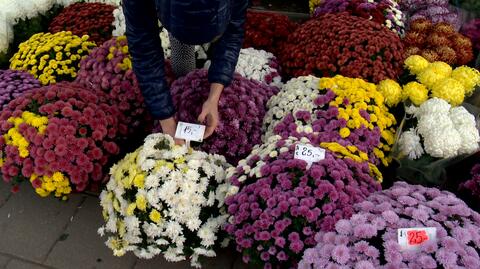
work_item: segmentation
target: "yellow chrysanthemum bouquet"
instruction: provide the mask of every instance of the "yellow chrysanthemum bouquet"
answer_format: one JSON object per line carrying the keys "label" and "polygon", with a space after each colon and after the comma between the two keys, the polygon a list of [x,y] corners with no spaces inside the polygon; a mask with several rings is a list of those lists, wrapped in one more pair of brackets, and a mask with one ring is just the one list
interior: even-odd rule
{"label": "yellow chrysanthemum bouquet", "polygon": [[95,47],[95,43],[88,41],[89,37],[85,35],[81,37],[74,35],[70,32],[60,32],[55,34],[47,33],[40,33],[33,35],[29,40],[19,45],[19,51],[12,57],[10,67],[11,69],[27,71],[36,77],[44,85],[50,84],[65,80],[70,82],[76,78],[79,67],[80,60],[89,53],[91,49]]}
{"label": "yellow chrysanthemum bouquet", "polygon": [[380,82],[381,87],[379,89],[385,97],[389,106],[393,107],[402,101],[407,101],[419,106],[430,98],[436,97],[447,101],[450,105],[455,106],[462,104],[465,98],[472,95],[476,87],[480,85],[480,72],[476,69],[465,66],[461,66],[454,69],[446,63],[438,61],[431,63],[421,56],[417,55],[409,56],[405,61],[405,67],[410,74],[414,76],[414,80],[407,83],[402,87],[394,81],[388,80]]}

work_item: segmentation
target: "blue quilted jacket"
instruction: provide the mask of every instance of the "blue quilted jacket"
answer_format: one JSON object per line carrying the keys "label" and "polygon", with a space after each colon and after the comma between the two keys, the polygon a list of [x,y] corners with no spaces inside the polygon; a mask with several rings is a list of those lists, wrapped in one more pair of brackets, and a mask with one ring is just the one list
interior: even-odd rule
{"label": "blue quilted jacket", "polygon": [[221,36],[216,43],[208,76],[210,83],[220,83],[228,87],[231,82],[244,36],[244,24],[248,0],[123,0],[123,9],[126,21],[126,33],[130,52],[133,59],[133,68],[138,80],[148,109],[156,119],[165,119],[174,115],[175,111],[169,89],[165,80],[164,57],[159,35],[158,18],[172,35],[182,42],[188,44],[203,44],[211,41],[216,37]]}

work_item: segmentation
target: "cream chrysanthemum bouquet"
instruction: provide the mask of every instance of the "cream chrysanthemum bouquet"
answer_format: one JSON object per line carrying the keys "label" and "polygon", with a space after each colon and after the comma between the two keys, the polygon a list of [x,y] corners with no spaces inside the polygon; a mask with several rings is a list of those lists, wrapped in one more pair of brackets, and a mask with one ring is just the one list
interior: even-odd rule
{"label": "cream chrysanthemum bouquet", "polygon": [[226,183],[225,171],[229,166],[223,157],[218,155],[211,155],[176,145],[171,137],[161,134],[152,134],[147,137],[143,146],[128,155],[111,169],[111,178],[101,196],[101,203],[106,224],[99,229],[99,235],[108,235],[107,246],[113,250],[115,256],[121,256],[132,250],[137,257],[149,259],[158,254],[163,254],[166,260],[174,262],[190,258],[192,266],[201,267],[197,259],[201,256],[211,257],[216,255],[212,247],[220,245],[223,238],[219,234],[221,227],[228,219],[224,206],[224,199],[231,186]]}

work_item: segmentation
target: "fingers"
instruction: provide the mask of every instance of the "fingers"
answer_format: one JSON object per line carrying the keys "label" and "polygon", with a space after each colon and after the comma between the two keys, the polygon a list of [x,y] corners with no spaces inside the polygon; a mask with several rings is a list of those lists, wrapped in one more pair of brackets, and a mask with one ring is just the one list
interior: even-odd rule
{"label": "fingers", "polygon": [[206,112],[202,110],[201,114],[198,116],[198,122],[200,123],[204,123],[205,120],[207,116],[207,112]]}
{"label": "fingers", "polygon": [[204,136],[204,140],[205,139],[211,136],[214,132],[216,128],[216,126],[207,126]]}

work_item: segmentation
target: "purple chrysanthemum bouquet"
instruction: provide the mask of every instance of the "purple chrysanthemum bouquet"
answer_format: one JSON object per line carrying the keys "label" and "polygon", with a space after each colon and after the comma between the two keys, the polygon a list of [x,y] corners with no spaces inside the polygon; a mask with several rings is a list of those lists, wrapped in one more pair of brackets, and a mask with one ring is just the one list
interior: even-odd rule
{"label": "purple chrysanthemum bouquet", "polygon": [[470,38],[473,44],[476,51],[480,51],[480,18],[476,18],[463,25],[461,31],[462,34]]}
{"label": "purple chrysanthemum bouquet", "polygon": [[11,100],[18,97],[28,91],[37,88],[41,86],[40,82],[29,73],[24,71],[12,70],[0,70],[0,108],[4,108]]}
{"label": "purple chrysanthemum bouquet", "polygon": [[[299,265],[300,269],[313,268],[354,268],[358,269],[391,268],[460,268],[475,269],[480,268],[480,214],[472,210],[461,200],[451,193],[433,188],[428,188],[418,185],[410,185],[404,182],[397,182],[393,187],[387,190],[373,194],[366,200],[354,206],[354,213],[351,218],[340,220],[336,223],[334,232],[321,232],[316,235],[317,246],[305,251],[303,258]],[[432,237],[422,243],[418,244],[416,249],[407,248],[398,242],[398,229],[405,228],[422,228],[431,227],[436,228],[436,239]]]}
{"label": "purple chrysanthemum bouquet", "polygon": [[317,17],[329,13],[333,13],[348,12],[352,15],[358,16],[375,21],[376,22],[384,25],[391,30],[396,33],[403,36],[405,29],[405,17],[396,1],[392,0],[323,0],[318,7],[315,8],[313,16]]}
{"label": "purple chrysanthemum bouquet", "polygon": [[293,158],[297,144],[311,144],[306,137],[299,140],[295,138],[283,139],[279,136],[272,136],[266,144],[255,147],[250,155],[244,160],[240,161],[238,167],[229,169],[227,173],[233,186],[238,187],[238,192],[226,196],[226,204],[231,217],[225,229],[235,240],[237,251],[242,252],[243,262],[253,265],[261,265],[265,268],[295,268],[304,250],[315,244],[314,236],[318,231],[332,231],[337,220],[351,215],[353,203],[362,201],[370,194],[382,188],[369,174],[369,165],[365,162],[357,162],[349,158],[338,158],[330,151],[326,151],[324,159],[307,167],[307,162]]}
{"label": "purple chrysanthemum bouquet", "polygon": [[[238,74],[235,74],[231,84],[223,90],[218,106],[220,118],[220,122],[214,134],[202,143],[200,148],[204,151],[225,156],[228,162],[234,164],[249,154],[253,147],[261,142],[262,128],[261,130],[262,122],[266,112],[266,104],[270,97],[274,95],[277,91],[276,87],[272,87],[257,81],[247,79]],[[174,82],[171,88],[172,95],[177,111],[177,118],[179,121],[195,123],[201,111],[203,102],[207,100],[210,89],[210,84],[207,77],[207,70],[203,69],[194,71]]]}
{"label": "purple chrysanthemum bouquet", "polygon": [[461,19],[457,11],[454,7],[449,6],[449,0],[403,0],[400,4],[403,11],[407,14],[409,22],[413,21],[417,19],[427,19],[435,23],[442,22],[446,22],[452,25],[457,32],[459,30],[462,24]]}

